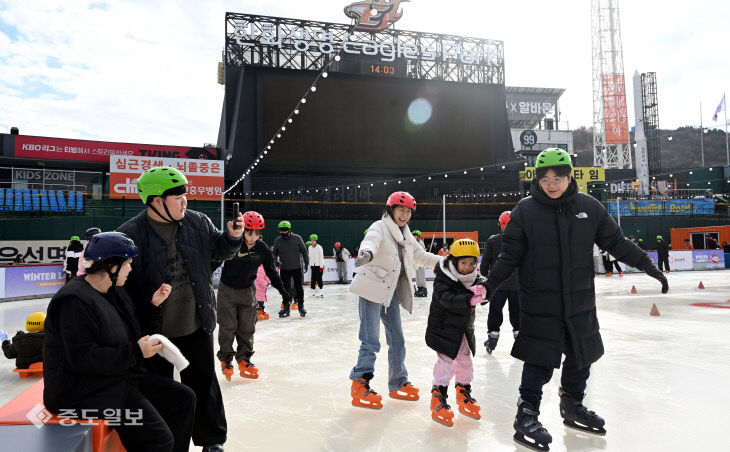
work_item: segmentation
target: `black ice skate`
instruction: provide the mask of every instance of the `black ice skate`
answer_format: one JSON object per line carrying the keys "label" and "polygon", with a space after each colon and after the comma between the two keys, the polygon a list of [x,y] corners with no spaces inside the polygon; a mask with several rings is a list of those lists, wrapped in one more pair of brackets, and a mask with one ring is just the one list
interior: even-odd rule
{"label": "black ice skate", "polygon": [[305,311],[303,300],[301,301],[299,301],[298,306],[299,313],[301,317],[305,317],[307,313],[306,309]]}
{"label": "black ice skate", "polygon": [[538,451],[549,451],[549,445],[552,441],[552,437],[538,420],[540,401],[525,401],[520,397],[518,400],[518,411],[513,425],[515,430],[513,438],[516,442],[530,449]]}
{"label": "black ice skate", "polygon": [[605,426],[605,420],[599,416],[593,411],[589,411],[582,403],[585,394],[581,393],[576,396],[565,392],[561,387],[560,389],[560,413],[564,420],[564,425],[585,432],[602,436],[606,434]]}
{"label": "black ice skate", "polygon": [[492,351],[495,349],[499,339],[500,334],[499,331],[493,331],[488,333],[488,339],[484,344],[486,348],[487,353],[491,355]]}
{"label": "black ice skate", "polygon": [[428,296],[428,292],[426,287],[418,287],[414,295],[417,297],[426,297]]}
{"label": "black ice skate", "polygon": [[289,317],[290,313],[290,302],[285,300],[282,304],[282,308],[279,312],[279,316],[280,318],[285,317]]}

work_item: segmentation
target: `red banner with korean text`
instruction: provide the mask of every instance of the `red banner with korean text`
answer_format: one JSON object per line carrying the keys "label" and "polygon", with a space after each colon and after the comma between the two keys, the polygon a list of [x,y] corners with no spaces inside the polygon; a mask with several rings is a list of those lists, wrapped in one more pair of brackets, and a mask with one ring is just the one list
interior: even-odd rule
{"label": "red banner with korean text", "polygon": [[604,119],[606,142],[608,144],[625,144],[629,143],[629,137],[625,83],[623,74],[603,74],[603,93]]}
{"label": "red banner with korean text", "polygon": [[143,172],[153,167],[167,166],[180,170],[186,177],[188,181],[187,190],[187,198],[193,200],[219,200],[224,188],[224,174],[223,161],[217,160],[201,160],[153,157],[141,157],[113,155],[110,158],[110,198],[115,199],[128,198],[138,198],[137,181]]}
{"label": "red banner with korean text", "polygon": [[19,135],[15,137],[14,157],[45,159],[70,160],[93,162],[107,162],[110,155],[119,155],[197,159],[217,159],[217,152],[216,148],[207,148],[158,145],[78,140],[59,138]]}

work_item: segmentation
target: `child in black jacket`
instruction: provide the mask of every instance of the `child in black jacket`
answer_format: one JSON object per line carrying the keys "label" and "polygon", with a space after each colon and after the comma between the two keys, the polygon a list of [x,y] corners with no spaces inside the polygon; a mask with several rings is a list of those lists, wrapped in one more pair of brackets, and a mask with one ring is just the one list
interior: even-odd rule
{"label": "child in black jacket", "polygon": [[43,358],[43,353],[42,355],[44,334],[43,332],[46,315],[41,312],[36,312],[29,315],[26,320],[26,327],[27,333],[19,330],[12,340],[8,340],[7,335],[4,331],[0,332],[2,343],[2,350],[7,359],[16,359],[16,367],[19,369],[28,369],[32,363],[42,362]]}
{"label": "child in black jacket", "polygon": [[461,413],[475,419],[480,419],[480,407],[471,396],[471,384],[473,372],[471,355],[475,353],[475,337],[474,332],[475,306],[483,301],[487,291],[479,282],[476,265],[480,252],[477,243],[468,239],[460,239],[452,244],[450,255],[444,258],[435,269],[434,291],[431,303],[426,334],[426,344],[438,353],[438,360],[434,368],[431,409],[433,420],[447,426],[453,426],[453,413],[447,403],[447,389],[452,378],[456,375],[457,402]]}

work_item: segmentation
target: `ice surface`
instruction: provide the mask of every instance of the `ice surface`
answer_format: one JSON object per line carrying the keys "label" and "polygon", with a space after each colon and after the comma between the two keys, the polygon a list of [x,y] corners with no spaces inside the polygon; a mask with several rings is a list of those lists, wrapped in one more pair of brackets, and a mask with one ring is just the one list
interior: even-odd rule
{"label": "ice surface", "polygon": [[[350,406],[348,374],[358,355],[358,318],[356,298],[347,292],[347,286],[326,285],[324,299],[310,299],[311,290],[305,288],[307,317],[277,318],[280,296],[271,289],[266,309],[272,317],[257,324],[255,362],[262,376],[256,381],[235,376],[231,383],[219,376],[226,405],[229,434],[226,450],[363,451],[399,451],[526,450],[511,440],[522,364],[508,355],[513,341],[506,310],[502,336],[495,352],[489,357],[480,344],[474,362],[473,395],[483,408],[480,422],[456,413],[453,429],[431,421],[428,396],[436,354],[425,345],[424,334],[430,299],[416,299],[413,316],[402,310],[407,352],[406,364],[413,384],[421,390],[421,401],[411,402],[390,399],[387,395],[387,348],[383,332],[372,388],[384,396],[384,409],[377,411]],[[730,271],[676,272],[669,274],[670,293],[661,296],[659,283],[641,273],[609,278],[597,275],[598,313],[606,354],[592,368],[585,404],[606,419],[607,436],[593,437],[564,427],[558,411],[559,371],[545,387],[540,420],[553,436],[552,450],[586,451],[593,450],[637,451],[660,450],[726,450],[725,411],[730,404],[730,393],[723,382],[730,376],[730,309],[691,306],[696,302],[716,302],[730,306]],[[47,299],[0,303],[0,327],[14,334],[31,312],[46,309]],[[12,372],[13,360],[0,359],[0,405],[5,403],[35,381],[34,377],[21,380]],[[477,308],[477,344],[486,341],[487,306]],[[661,317],[648,316],[653,302],[657,304]],[[453,383],[448,400],[455,406]],[[638,294],[629,295],[632,284],[637,286]],[[696,289],[701,280],[707,289]]]}

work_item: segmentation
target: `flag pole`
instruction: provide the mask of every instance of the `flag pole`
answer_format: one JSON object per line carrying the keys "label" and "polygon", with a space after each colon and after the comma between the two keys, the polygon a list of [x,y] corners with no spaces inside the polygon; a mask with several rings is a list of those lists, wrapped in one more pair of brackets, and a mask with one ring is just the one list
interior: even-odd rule
{"label": "flag pole", "polygon": [[704,169],[705,166],[704,159],[704,131],[702,117],[702,110],[701,101],[700,104],[700,135],[701,141],[700,139],[701,147],[701,165]]}
{"label": "flag pole", "polygon": [[726,93],[724,91],[723,98],[723,102],[725,103],[724,114],[725,121],[726,143],[726,161],[727,165],[730,165],[730,147],[728,143],[728,131],[727,110],[727,101],[725,97]]}

